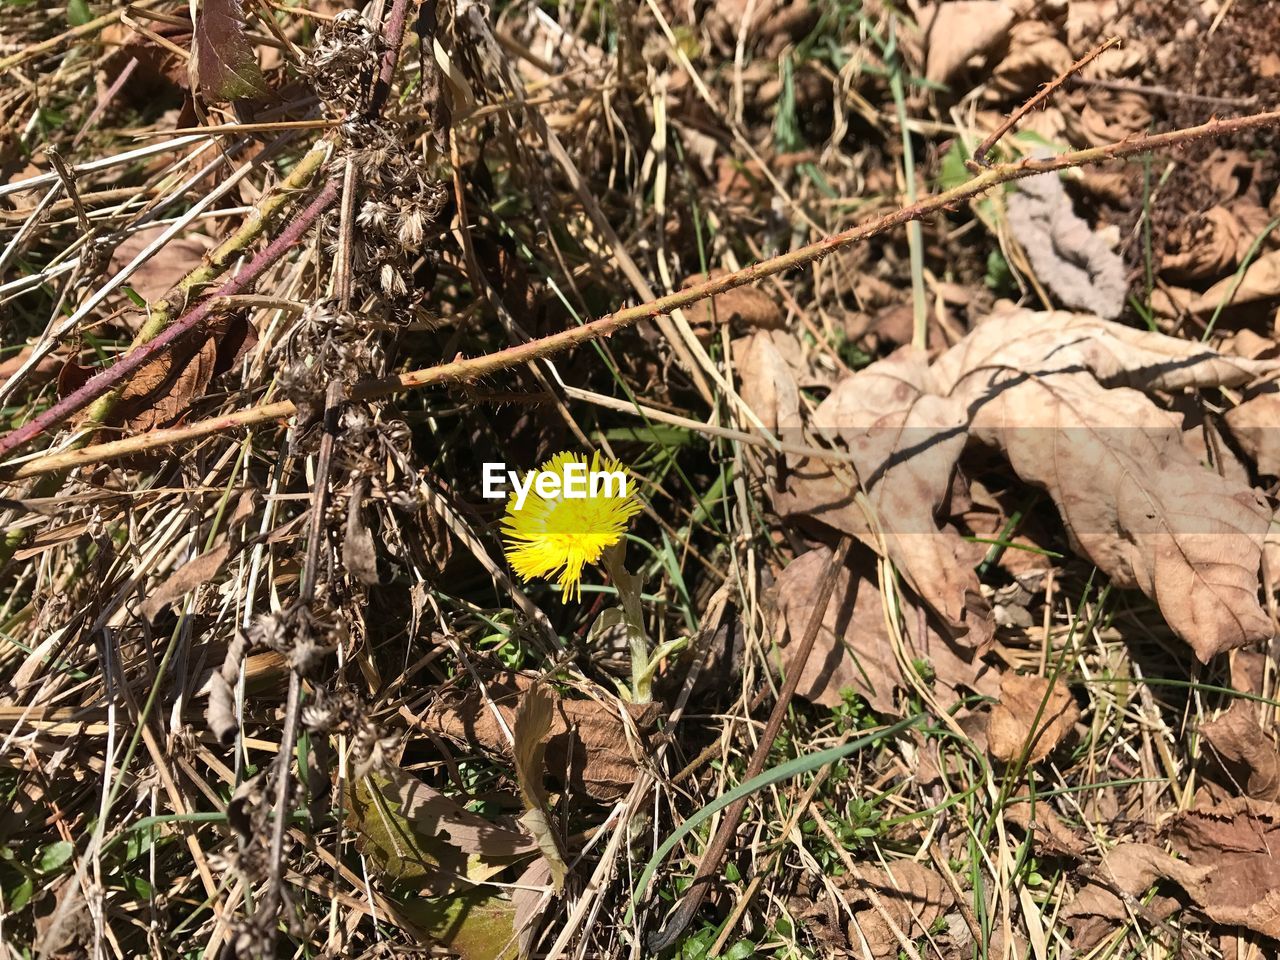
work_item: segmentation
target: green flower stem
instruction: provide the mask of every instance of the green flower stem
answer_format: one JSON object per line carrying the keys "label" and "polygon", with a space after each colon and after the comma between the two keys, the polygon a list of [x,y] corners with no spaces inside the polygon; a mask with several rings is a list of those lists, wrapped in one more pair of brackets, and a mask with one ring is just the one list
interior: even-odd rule
{"label": "green flower stem", "polygon": [[624,565],[625,551],[625,540],[605,550],[602,558],[607,571],[618,593],[627,627],[631,664],[631,689],[633,702],[640,704],[650,702],[653,672],[650,663],[650,648],[644,624],[641,602],[641,580],[629,572]]}

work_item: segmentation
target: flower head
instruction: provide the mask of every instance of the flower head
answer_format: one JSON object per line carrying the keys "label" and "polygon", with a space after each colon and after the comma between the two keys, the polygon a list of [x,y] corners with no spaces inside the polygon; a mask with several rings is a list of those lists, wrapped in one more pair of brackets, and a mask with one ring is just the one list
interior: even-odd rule
{"label": "flower head", "polygon": [[[502,525],[508,560],[521,579],[546,578],[556,575],[564,596],[580,597],[580,581],[585,564],[598,562],[605,550],[621,540],[631,518],[643,508],[631,489],[632,479],[618,462],[593,453],[590,460],[564,451],[539,466],[538,474],[552,474],[563,479],[555,496],[545,496],[532,484],[522,504],[515,492],[509,497]],[[564,478],[582,477],[586,495],[565,495],[571,486]],[[626,484],[597,483],[594,479],[604,474],[626,477]]]}

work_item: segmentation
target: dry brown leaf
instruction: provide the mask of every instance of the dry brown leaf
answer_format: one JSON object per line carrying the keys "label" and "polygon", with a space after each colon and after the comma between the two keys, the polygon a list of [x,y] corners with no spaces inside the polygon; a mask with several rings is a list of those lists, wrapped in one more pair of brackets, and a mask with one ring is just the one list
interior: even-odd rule
{"label": "dry brown leaf", "polygon": [[[847,564],[839,573],[811,654],[801,673],[796,694],[830,708],[843,703],[842,690],[851,690],[864,698],[879,713],[899,712],[894,693],[897,688],[911,689],[895,657],[886,622],[881,596],[874,581],[858,574]],[[993,695],[998,683],[997,673],[980,659],[976,651],[949,642],[930,628],[922,644],[912,635],[906,636],[908,657],[928,661],[936,677],[934,693],[944,710],[959,701],[961,687],[985,695]],[[774,638],[783,651],[783,670],[791,671],[790,649],[802,639],[815,605],[817,587],[832,556],[831,549],[822,546],[795,559],[782,571],[776,586],[779,609]],[[917,618],[907,614],[907,634],[913,634]]]}
{"label": "dry brown leaf", "polygon": [[[624,795],[634,782],[637,774],[636,752],[643,754],[644,743],[630,744],[621,719],[595,700],[572,700],[556,694],[551,726],[547,739],[547,772],[552,778],[601,801],[613,801]],[[492,706],[479,691],[444,697],[429,710],[424,722],[428,727],[456,741],[484,747],[513,761],[509,740],[492,712],[496,706],[508,730],[513,728],[519,696],[533,684],[537,677],[507,671],[486,682]],[[630,717],[641,735],[651,727],[661,709],[657,703],[628,706]]]}
{"label": "dry brown leaf", "polygon": [[1120,384],[1156,389],[1238,385],[1273,367],[1270,363],[1225,357],[1199,345],[1090,318],[1061,315],[1016,313],[990,319],[934,364],[935,378],[973,411],[970,435],[1001,450],[1020,478],[1050,492],[1074,546],[1123,587],[1137,587],[1157,602],[1169,626],[1205,660],[1219,652],[1270,636],[1270,622],[1258,601],[1261,544],[1271,516],[1258,492],[1202,467],[1182,444],[1178,420],[1141,393]]}
{"label": "dry brown leaf", "polygon": [[242,316],[220,317],[194,336],[181,341],[141,367],[126,384],[114,408],[114,417],[136,433],[173,424],[185,414],[194,400],[202,396],[213,379],[231,368],[243,353],[256,343],[256,331]]}
{"label": "dry brown leaf", "polygon": [[357,581],[369,585],[374,585],[380,582],[377,567],[377,553],[372,534],[363,519],[361,505],[365,491],[365,485],[361,483],[349,499],[347,523],[342,545],[343,565],[348,574]]}
{"label": "dry brown leaf", "polygon": [[1138,93],[1110,91],[1100,91],[1090,94],[1080,114],[1082,131],[1091,146],[1101,146],[1145,133],[1152,119],[1145,97]]}
{"label": "dry brown leaf", "polygon": [[[748,285],[735,288],[711,298],[700,301],[685,309],[690,324],[696,328],[710,330],[719,325],[735,325],[750,328],[774,329],[784,327],[783,313],[774,299],[758,287]],[[709,274],[695,274],[685,279],[681,287],[686,288],[724,274],[725,270],[714,270]]]}
{"label": "dry brown leaf", "polygon": [[1228,276],[1217,282],[1195,300],[1191,308],[1196,312],[1213,314],[1221,306],[1238,306],[1270,299],[1280,294],[1280,251],[1272,251],[1263,254],[1253,261],[1245,271],[1243,277]]}
{"label": "dry brown leaf", "polygon": [[[890,863],[886,869],[861,865],[857,876],[844,878],[843,891],[850,905],[855,908],[848,930],[849,940],[855,954],[861,957],[863,938],[875,960],[889,960],[898,956],[901,943],[884,914],[892,918],[893,924],[911,941],[929,932],[935,922],[952,908],[955,899],[945,879],[934,870],[914,861],[903,860]],[[869,899],[868,890],[875,892],[879,907]]]}
{"label": "dry brown leaf", "polygon": [[1049,173],[1021,180],[1007,202],[1009,227],[1014,237],[1024,249],[1036,275],[1064,305],[1090,311],[1105,319],[1114,319],[1123,309],[1127,290],[1124,262],[1083,219],[1076,215],[1058,174]]}
{"label": "dry brown leaf", "polygon": [[1232,435],[1241,448],[1253,461],[1259,473],[1271,476],[1280,476],[1280,396],[1280,381],[1271,378],[1253,389],[1244,401],[1227,412],[1223,419]]}
{"label": "dry brown leaf", "polygon": [[[1061,916],[1073,933],[1073,944],[1078,950],[1089,949],[1109,934],[1115,923],[1129,921],[1132,898],[1140,897],[1159,879],[1171,879],[1189,893],[1200,888],[1211,871],[1207,868],[1196,868],[1171,856],[1158,847],[1140,843],[1121,843],[1107,852],[1102,863],[1094,872],[1095,879],[1086,884],[1063,910]],[[1141,910],[1143,916],[1162,920],[1178,909],[1179,903],[1170,897],[1158,897]],[[1117,889],[1130,899],[1129,904],[1118,894]]]}
{"label": "dry brown leaf", "polygon": [[1264,732],[1255,715],[1256,706],[1248,701],[1238,698],[1224,714],[1202,726],[1201,731],[1210,746],[1223,762],[1232,783],[1252,798],[1270,801],[1280,800],[1280,754],[1271,738]]}
{"label": "dry brown leaf", "polygon": [[935,395],[933,378],[922,355],[908,347],[840,381],[812,418],[816,432],[844,447],[853,457],[876,527],[856,501],[847,471],[837,476],[827,465],[799,457],[791,459],[786,495],[777,499],[780,514],[807,516],[858,538],[877,549],[881,536],[888,554],[914,590],[940,616],[952,635],[975,647],[983,647],[991,636],[989,612],[973,569],[983,552],[949,526],[940,529],[935,519],[950,492],[955,464],[965,444],[965,411],[946,398]]}
{"label": "dry brown leaf", "polygon": [[772,358],[767,368],[771,376],[781,378],[784,374],[790,378],[796,388],[831,388],[838,379],[827,359],[804,345],[794,333],[786,330],[758,330],[748,336],[736,338],[730,344],[736,364],[752,344],[766,339],[781,362],[781,366]]}
{"label": "dry brown leaf", "polygon": [[1184,887],[1206,914],[1217,923],[1243,926],[1274,939],[1280,938],[1280,861],[1274,854],[1280,847],[1280,805],[1250,798],[1237,798],[1210,808],[1199,806],[1176,816],[1163,831],[1178,854],[1182,855],[1193,868],[1204,871],[1206,879],[1198,889]]}
{"label": "dry brown leaf", "polygon": [[[215,241],[201,234],[185,233],[170,240],[135,271],[126,282],[133,290],[150,303],[160,299],[191,271],[201,266],[206,253],[214,247]],[[167,229],[164,225],[144,229],[129,236],[115,248],[110,261],[111,271],[117,272],[129,263]]]}
{"label": "dry brown leaf", "polygon": [[546,770],[545,757],[547,745],[546,738],[551,729],[555,702],[545,684],[535,683],[526,690],[517,709],[513,728],[515,769],[525,812],[520,820],[535,839],[549,868],[553,886],[557,894],[561,892],[568,869],[551,821],[548,796],[543,783]]}
{"label": "dry brown leaf", "polygon": [[859,501],[850,471],[790,456],[785,490],[774,498],[781,515],[815,520],[852,535],[891,558],[915,593],[939,615],[949,632],[979,646],[991,635],[990,611],[972,571],[980,550],[937,519],[946,515],[957,457],[968,441],[976,440],[999,451],[1022,480],[1050,493],[1073,547],[1123,588],[1139,588],[1158,605],[1168,625],[1203,658],[1270,636],[1270,621],[1258,601],[1261,548],[1272,515],[1260,494],[1245,483],[1208,469],[1183,443],[1181,418],[1157,405],[1142,392],[1241,386],[1277,370],[1277,363],[1226,356],[1197,343],[1111,323],[1090,315],[1014,310],[989,317],[931,365],[907,349],[843,379],[813,416],[813,432],[850,451],[866,501]]}
{"label": "dry brown leaf", "polygon": [[[55,376],[65,363],[65,355],[56,351],[40,358],[32,368],[28,370],[24,376],[28,387],[33,388],[40,386]],[[4,385],[9,378],[16,374],[32,355],[34,349],[29,345],[23,347],[20,351],[0,361],[0,385]]]}
{"label": "dry brown leaf", "polygon": [[[1058,31],[1054,26],[1041,20],[1025,20],[1014,25],[1008,35],[1008,51],[994,70],[989,85],[992,99],[1005,99],[1011,96],[1025,96],[1034,93],[1039,87],[1067,69],[1075,59],[1070,50],[1058,37]],[[1024,125],[1019,128],[1024,131],[1028,128]]]}
{"label": "dry brown leaf", "polygon": [[1043,677],[1008,674],[1002,680],[999,701],[992,709],[988,724],[988,750],[993,758],[1006,763],[1019,761],[1026,751],[1026,764],[1034,764],[1051,754],[1071,731],[1080,716],[1079,708],[1067,687],[1060,681],[1050,682]]}
{"label": "dry brown leaf", "polygon": [[953,2],[938,3],[921,10],[918,16],[922,40],[926,48],[926,78],[935,83],[946,83],[954,78],[971,59],[990,52],[1004,42],[1015,15],[1012,5],[1002,0],[953,0]]}
{"label": "dry brown leaf", "polygon": [[[1081,832],[1065,824],[1046,800],[1039,799],[1034,803],[1020,801],[1006,805],[1003,810],[1004,820],[1017,826],[1029,835],[1033,833],[1037,848],[1052,855],[1064,855],[1078,858],[1083,856],[1088,848],[1088,840]],[[1020,797],[1027,796],[1024,788]]]}
{"label": "dry brown leaf", "polygon": [[169,604],[214,577],[230,555],[231,544],[225,539],[222,543],[188,561],[176,570],[148,595],[141,607],[142,615],[148,619],[153,619]]}
{"label": "dry brown leaf", "polygon": [[974,418],[972,435],[1001,449],[1022,480],[1044,488],[1056,502],[1071,543],[1122,587],[1137,587],[1158,604],[1167,623],[1206,662],[1217,653],[1270,636],[1270,622],[1258,600],[1261,545],[1271,514],[1257,491],[1205,469],[1184,447],[1176,422],[1141,393],[1124,388],[1107,390],[1086,374],[1061,374],[1051,377],[1029,377],[982,406]]}
{"label": "dry brown leaf", "polygon": [[[1112,849],[1096,873],[1098,879],[1085,886],[1062,914],[1073,930],[1076,948],[1089,948],[1109,932],[1112,922],[1127,920],[1131,908],[1111,889],[1115,886],[1131,897],[1139,896],[1158,880],[1171,880],[1183,889],[1198,909],[1217,924],[1245,927],[1270,938],[1280,937],[1280,861],[1273,855],[1280,843],[1280,805],[1245,797],[1215,806],[1200,806],[1179,814],[1162,831],[1181,860],[1150,844],[1125,843]],[[1161,919],[1177,908],[1177,902],[1162,896],[1141,911]]]}
{"label": "dry brown leaf", "polygon": [[1219,277],[1234,267],[1243,229],[1238,219],[1224,207],[1216,206],[1202,215],[1190,217],[1178,224],[1166,237],[1164,243],[1165,250],[1160,261],[1160,273],[1176,282],[1185,283]]}
{"label": "dry brown leaf", "polygon": [[533,860],[517,880],[511,894],[514,915],[512,926],[518,937],[519,956],[523,958],[531,955],[538,923],[547,907],[552,901],[548,890],[533,889],[547,886],[551,879],[550,865],[544,858],[540,857]]}
{"label": "dry brown leaf", "polygon": [[799,387],[786,361],[774,343],[774,339],[766,333],[758,333],[734,342],[734,358],[741,398],[760,420],[764,428],[772,432],[797,430],[800,425],[800,402]]}
{"label": "dry brown leaf", "polygon": [[245,15],[239,0],[204,0],[195,21],[191,69],[200,93],[209,101],[226,101],[265,94],[268,90],[258,62],[257,53],[246,34]]}

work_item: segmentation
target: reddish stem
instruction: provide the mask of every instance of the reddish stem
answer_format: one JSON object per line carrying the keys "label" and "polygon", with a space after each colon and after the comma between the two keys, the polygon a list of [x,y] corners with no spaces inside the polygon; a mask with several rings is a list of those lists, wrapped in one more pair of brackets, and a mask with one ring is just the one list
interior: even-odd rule
{"label": "reddish stem", "polygon": [[312,224],[338,197],[340,181],[331,181],[325,185],[309,205],[266,247],[252,259],[242,272],[228,281],[149,342],[132,351],[114,365],[104,369],[76,390],[21,427],[0,438],[0,460],[66,420],[122,383],[136,371],[202,322],[212,313],[218,298],[237,295],[254,283],[266,270],[297,244]]}
{"label": "reddish stem", "polygon": [[[366,118],[375,118],[380,114],[390,93],[407,20],[407,0],[396,0],[386,19],[383,29],[384,40],[386,45],[380,67],[379,75],[376,81],[364,114]],[[422,54],[428,56],[433,55],[429,50]]]}

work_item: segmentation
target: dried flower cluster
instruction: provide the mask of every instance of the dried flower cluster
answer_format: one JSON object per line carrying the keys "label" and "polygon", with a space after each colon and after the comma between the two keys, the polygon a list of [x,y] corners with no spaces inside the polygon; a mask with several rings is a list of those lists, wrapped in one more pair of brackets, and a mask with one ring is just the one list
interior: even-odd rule
{"label": "dried flower cluster", "polygon": [[343,10],[331,23],[320,30],[304,68],[318,96],[335,112],[352,112],[363,108],[373,84],[383,49],[383,40],[365,18],[355,10]]}
{"label": "dried flower cluster", "polygon": [[411,285],[413,267],[448,198],[443,183],[433,175],[427,160],[411,143],[398,123],[386,120],[376,121],[349,120],[343,127],[345,151],[356,164],[363,190],[357,213],[360,241],[353,250],[353,271],[374,291],[400,309],[421,300],[421,296]]}

